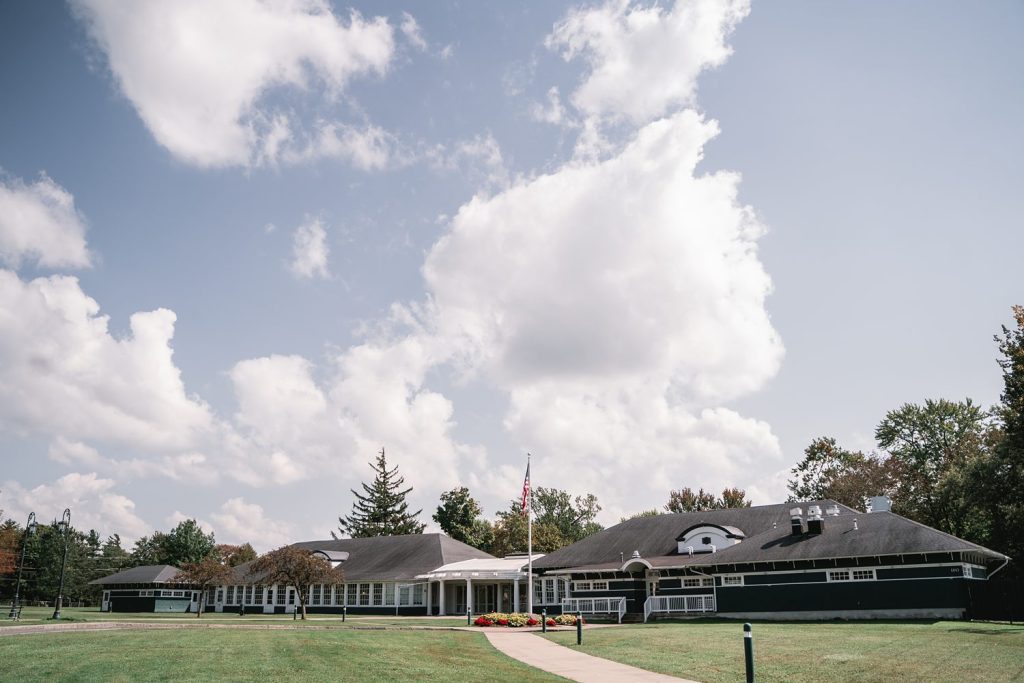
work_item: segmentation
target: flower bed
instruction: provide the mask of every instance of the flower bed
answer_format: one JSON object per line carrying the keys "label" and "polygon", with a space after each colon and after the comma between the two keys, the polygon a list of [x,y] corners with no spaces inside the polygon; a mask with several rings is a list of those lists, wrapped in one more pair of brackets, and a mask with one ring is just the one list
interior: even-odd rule
{"label": "flower bed", "polygon": [[[540,617],[525,613],[505,613],[493,612],[476,617],[473,623],[479,627],[502,627],[517,628],[527,626],[536,626],[540,624]],[[547,626],[553,627],[560,625],[574,626],[576,622],[576,616],[571,614],[566,614],[547,618]]]}
{"label": "flower bed", "polygon": [[473,623],[477,626],[484,627],[497,626],[515,628],[527,626],[534,626],[540,623],[536,616],[524,613],[501,613],[495,612],[479,616]]}

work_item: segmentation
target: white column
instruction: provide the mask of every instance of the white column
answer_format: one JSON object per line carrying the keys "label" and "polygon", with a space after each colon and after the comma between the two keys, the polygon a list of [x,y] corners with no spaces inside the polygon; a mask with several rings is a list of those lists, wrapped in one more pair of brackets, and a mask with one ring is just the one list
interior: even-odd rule
{"label": "white column", "polygon": [[471,613],[473,612],[473,600],[471,580],[470,578],[466,578],[466,606],[467,610]]}
{"label": "white column", "polygon": [[445,582],[443,579],[439,581],[439,616],[446,616],[445,591]]}
{"label": "white column", "polygon": [[520,609],[519,581],[517,578],[513,583],[513,605],[514,603],[513,611],[516,612]]}
{"label": "white column", "polygon": [[[428,581],[426,585],[426,612],[427,616],[432,616],[432,582]],[[396,601],[397,599],[397,590],[396,592]]]}

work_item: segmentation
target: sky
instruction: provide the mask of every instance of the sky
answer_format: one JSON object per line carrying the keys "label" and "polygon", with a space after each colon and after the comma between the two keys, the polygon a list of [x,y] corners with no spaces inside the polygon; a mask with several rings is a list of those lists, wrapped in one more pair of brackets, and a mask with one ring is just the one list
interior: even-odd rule
{"label": "sky", "polygon": [[934,397],[996,403],[1001,385],[993,337],[1023,300],[1024,122],[1024,5],[1010,0],[981,3],[697,0],[651,2],[332,2],[325,0],[74,1],[0,4],[0,510],[20,521],[33,510],[45,521],[71,507],[74,525],[132,540],[194,517],[221,542],[251,542],[259,549],[330,535],[381,447],[413,488],[410,500],[428,524],[441,492],[463,484],[491,516],[521,491],[527,452],[532,453],[533,485],[598,495],[603,523],[665,503],[670,489],[739,486],[759,505],[785,499],[787,474],[812,438],[829,434],[849,448],[873,450],[873,429],[889,409]]}

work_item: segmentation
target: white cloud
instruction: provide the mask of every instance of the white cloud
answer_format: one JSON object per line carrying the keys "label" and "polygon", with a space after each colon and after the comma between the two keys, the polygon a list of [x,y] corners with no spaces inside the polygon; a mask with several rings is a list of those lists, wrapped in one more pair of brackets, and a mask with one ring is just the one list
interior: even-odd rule
{"label": "white cloud", "polygon": [[118,339],[109,332],[109,317],[99,314],[99,305],[82,291],[75,277],[53,276],[24,282],[12,271],[0,270],[0,424],[11,430],[63,436],[70,440],[96,440],[119,443],[156,451],[182,451],[194,447],[211,426],[212,417],[206,404],[186,393],[178,368],[173,364],[171,344],[176,314],[165,309],[131,315],[130,334]]}
{"label": "white cloud", "polygon": [[415,161],[415,155],[403,147],[398,139],[392,134],[379,127],[371,125],[358,126],[333,122],[321,121],[317,126],[314,134],[304,146],[289,148],[283,154],[284,160],[294,163],[325,158],[345,161],[363,171],[377,171],[405,166]]}
{"label": "white cloud", "polygon": [[547,104],[534,103],[531,107],[530,111],[533,118],[539,121],[557,125],[568,124],[567,114],[561,101],[558,86],[552,86],[547,93]]}
{"label": "white cloud", "polygon": [[437,146],[426,153],[434,169],[448,171],[459,170],[470,182],[482,187],[492,189],[504,188],[511,182],[510,174],[499,144],[490,132],[458,141],[448,146]]}
{"label": "white cloud", "polygon": [[399,27],[402,33],[409,42],[411,44],[419,50],[426,50],[428,46],[426,41],[422,36],[421,28],[415,18],[407,12],[403,12],[402,19]]}
{"label": "white cloud", "polygon": [[123,544],[129,545],[139,537],[151,532],[153,528],[136,515],[134,501],[114,491],[115,482],[111,479],[100,478],[96,473],[84,473],[72,472],[61,477],[53,482],[26,489],[18,481],[7,481],[2,486],[9,499],[7,515],[16,519],[25,519],[30,511],[36,512],[38,521],[44,524],[61,517],[65,508],[71,508],[73,526],[80,530],[94,529],[102,536],[117,533],[121,535]]}
{"label": "white cloud", "polygon": [[423,312],[426,328],[454,352],[455,362],[508,393],[511,404],[504,423],[517,442],[543,459],[549,482],[569,482],[596,493],[614,510],[638,492],[655,496],[696,476],[713,486],[745,481],[751,471],[776,468],[780,448],[768,425],[723,408],[723,403],[759,389],[777,372],[784,351],[764,306],[772,285],[757,256],[757,240],[765,230],[752,211],[738,202],[736,173],[696,174],[703,147],[717,132],[717,125],[688,110],[644,126],[618,154],[605,161],[572,162],[551,174],[518,183],[494,197],[477,197],[462,207],[426,259],[424,274],[431,297]]}
{"label": "white cloud", "polygon": [[238,497],[227,500],[212,516],[214,532],[219,543],[232,543],[236,544],[251,543],[258,552],[264,552],[296,540],[291,525],[285,522],[268,518],[260,505],[246,502],[243,498]]}
{"label": "white cloud", "polygon": [[329,249],[326,239],[326,229],[322,221],[317,218],[310,218],[296,229],[293,238],[293,254],[289,269],[295,277],[310,279],[315,277],[326,278],[330,275],[328,265]]}
{"label": "white cloud", "polygon": [[[161,476],[181,481],[199,481],[207,485],[216,484],[220,478],[219,472],[215,469],[203,467],[209,463],[205,455],[195,452],[190,452],[125,459],[117,459],[103,456],[97,449],[82,442],[72,441],[58,434],[49,445],[48,455],[51,460],[72,467],[84,466],[116,478],[122,481],[131,479]],[[200,472],[202,477],[196,477]]]}
{"label": "white cloud", "polygon": [[75,0],[75,7],[103,53],[121,89],[158,142],[178,158],[202,167],[245,165],[277,159],[297,126],[290,110],[273,108],[266,95],[285,87],[296,93],[322,86],[329,101],[335,101],[354,77],[386,74],[394,53],[393,29],[384,17],[366,19],[353,10],[346,20],[334,13],[326,0],[231,0],[219,3],[200,0],[153,0],[128,4],[116,0]]}
{"label": "white cloud", "polygon": [[623,119],[635,124],[641,124],[666,114],[673,108],[690,103],[695,95],[697,77],[704,69],[722,64],[732,52],[725,41],[733,29],[749,12],[749,0],[677,0],[671,9],[658,4],[647,6],[634,5],[627,0],[610,0],[601,6],[575,9],[556,25],[547,42],[549,47],[561,50],[566,60],[583,58],[591,69],[572,96],[572,103],[587,116]]}
{"label": "white cloud", "polygon": [[75,208],[74,197],[43,173],[35,183],[27,184],[18,179],[5,180],[0,177],[0,262],[16,268],[25,260],[35,261],[41,266],[51,268],[91,266],[91,257],[86,245],[85,234],[86,229],[85,220]]}

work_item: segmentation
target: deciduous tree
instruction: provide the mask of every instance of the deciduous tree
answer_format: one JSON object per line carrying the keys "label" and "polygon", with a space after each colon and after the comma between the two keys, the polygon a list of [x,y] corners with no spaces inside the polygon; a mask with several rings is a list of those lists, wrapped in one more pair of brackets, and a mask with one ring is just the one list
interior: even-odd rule
{"label": "deciduous tree", "polygon": [[790,493],[789,501],[801,501],[829,499],[858,510],[863,509],[865,497],[891,494],[894,488],[893,473],[890,465],[885,458],[872,454],[848,450],[839,446],[833,437],[818,437],[804,450],[804,459],[791,470],[791,479],[786,483]]}
{"label": "deciduous tree", "polygon": [[200,594],[197,611],[197,618],[201,618],[205,605],[206,597],[210,588],[231,583],[234,575],[232,567],[223,563],[215,554],[211,554],[197,562],[187,563],[181,568],[182,570],[175,579],[178,583],[191,585],[200,589]]}
{"label": "deciduous tree", "polygon": [[493,527],[489,522],[481,517],[482,509],[466,487],[458,487],[441,494],[440,504],[432,517],[446,534],[452,538],[485,551],[489,549],[493,541]]}
{"label": "deciduous tree", "polygon": [[275,584],[294,587],[298,596],[302,619],[306,618],[306,598],[313,584],[341,583],[345,580],[341,569],[333,569],[329,561],[321,555],[317,555],[308,550],[292,546],[285,546],[262,555],[250,565],[248,581],[266,584]]}

